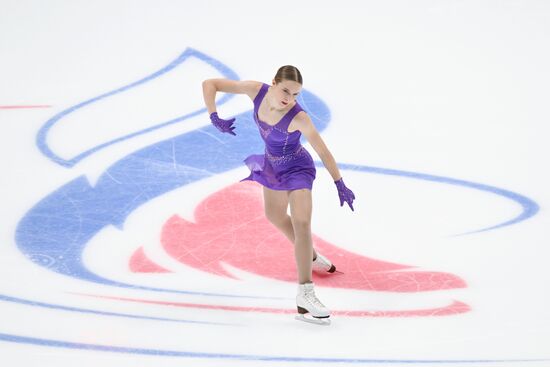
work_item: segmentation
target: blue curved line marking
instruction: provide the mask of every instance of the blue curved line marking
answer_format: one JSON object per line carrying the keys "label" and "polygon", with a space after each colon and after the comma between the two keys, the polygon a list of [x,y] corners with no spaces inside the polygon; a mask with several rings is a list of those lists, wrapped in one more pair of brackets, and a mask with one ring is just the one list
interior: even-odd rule
{"label": "blue curved line marking", "polygon": [[[244,166],[243,160],[246,156],[264,150],[263,142],[258,137],[257,128],[252,118],[252,110],[236,116],[237,136],[221,134],[210,124],[197,130],[191,131],[142,149],[120,160],[106,170],[93,188],[83,175],[69,182],[38,202],[18,223],[15,238],[18,248],[33,262],[55,272],[84,280],[113,286],[153,291],[200,295],[205,296],[274,299],[273,297],[258,297],[156,288],[127,284],[103,278],[88,270],[82,262],[82,253],[89,240],[107,226],[112,225],[121,228],[128,215],[141,205],[159,196],[188,184]],[[313,110],[312,120],[319,130],[324,130],[330,119],[329,109],[318,97],[303,89],[298,102],[304,106]]]}
{"label": "blue curved line marking", "polygon": [[[537,214],[540,208],[536,202],[523,195],[507,190],[496,187],[464,180],[446,177],[406,171],[376,167],[362,166],[346,164],[341,164],[341,169],[346,169],[379,174],[397,176],[442,183],[470,188],[491,193],[505,198],[514,201],[522,207],[522,212],[517,216],[504,222],[488,227],[472,231],[454,235],[459,236],[483,232],[500,228],[521,222]],[[323,164],[316,161],[317,167]]]}
{"label": "blue curved line marking", "polygon": [[163,318],[146,316],[133,315],[129,314],[100,311],[89,309],[78,308],[40,302],[23,299],[0,294],[0,301],[22,304],[35,307],[39,307],[72,312],[93,314],[97,315],[118,317],[147,320],[160,321],[197,324],[214,325],[222,325],[226,326],[231,325],[235,325],[237,324],[222,323],[218,323],[202,321],[178,319]]}
{"label": "blue curved line marking", "polygon": [[546,358],[542,359],[468,359],[446,360],[425,360],[403,359],[374,359],[330,358],[294,357],[258,355],[209,353],[163,350],[140,348],[121,347],[79,343],[61,341],[57,340],[28,337],[8,334],[0,333],[0,340],[8,342],[69,349],[91,350],[95,351],[141,355],[148,355],[168,357],[198,358],[209,359],[235,360],[246,361],[259,361],[308,363],[335,363],[358,364],[447,364],[465,363],[467,364],[478,363],[498,363],[521,362],[541,362],[550,360]]}
{"label": "blue curved line marking", "polygon": [[[60,165],[67,167],[72,167],[86,157],[102,149],[128,139],[151,132],[164,127],[190,118],[206,112],[206,108],[190,113],[156,125],[115,139],[104,143],[87,150],[72,158],[67,160],[54,153],[47,143],[48,134],[51,128],[62,119],[68,115],[86,106],[141,85],[161,76],[175,68],[190,57],[195,57],[209,64],[218,70],[224,77],[237,80],[238,76],[235,72],[220,62],[192,48],[187,48],[182,54],[166,66],[148,76],[130,84],[98,96],[80,103],[60,112],[46,122],[39,131],[36,138],[36,143],[39,149],[44,155]],[[216,104],[222,105],[235,96],[226,93]]]}

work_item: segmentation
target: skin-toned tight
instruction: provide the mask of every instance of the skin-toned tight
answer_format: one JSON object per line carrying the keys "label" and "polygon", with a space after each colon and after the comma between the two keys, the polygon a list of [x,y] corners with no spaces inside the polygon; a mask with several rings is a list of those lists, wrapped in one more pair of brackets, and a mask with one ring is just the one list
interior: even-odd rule
{"label": "skin-toned tight", "polygon": [[[298,280],[300,284],[311,282],[312,264],[312,260],[316,255],[312,245],[311,223],[312,211],[312,195],[310,190],[304,189],[289,191],[283,191],[273,190],[263,187],[265,214],[268,220],[280,230],[294,245],[295,255],[298,271]],[[287,213],[287,209],[290,204],[290,217]]]}

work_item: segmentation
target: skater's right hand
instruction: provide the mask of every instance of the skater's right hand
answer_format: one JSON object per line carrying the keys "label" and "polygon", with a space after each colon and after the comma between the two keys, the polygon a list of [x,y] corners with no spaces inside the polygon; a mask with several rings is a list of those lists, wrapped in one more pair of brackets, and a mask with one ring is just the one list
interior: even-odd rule
{"label": "skater's right hand", "polygon": [[214,113],[210,114],[210,119],[212,123],[220,132],[225,133],[229,133],[235,136],[236,135],[233,131],[236,127],[232,126],[235,120],[235,118],[230,119],[226,120],[219,118],[217,112],[212,112]]}

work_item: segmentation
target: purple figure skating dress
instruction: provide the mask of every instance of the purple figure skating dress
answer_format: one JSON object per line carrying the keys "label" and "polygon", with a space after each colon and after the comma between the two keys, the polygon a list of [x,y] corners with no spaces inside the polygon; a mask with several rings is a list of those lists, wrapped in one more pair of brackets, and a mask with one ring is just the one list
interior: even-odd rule
{"label": "purple figure skating dress", "polygon": [[305,148],[300,143],[301,132],[297,130],[291,133],[287,131],[289,125],[292,120],[302,109],[297,102],[283,117],[278,123],[272,126],[260,120],[258,114],[259,107],[268,90],[269,85],[264,83],[254,101],[254,119],[265,144],[265,153],[260,155],[252,155],[248,157],[244,161],[251,171],[251,175],[241,181],[250,180],[255,181],[273,190],[281,190],[312,189],[312,185],[316,175],[316,170],[311,156]]}

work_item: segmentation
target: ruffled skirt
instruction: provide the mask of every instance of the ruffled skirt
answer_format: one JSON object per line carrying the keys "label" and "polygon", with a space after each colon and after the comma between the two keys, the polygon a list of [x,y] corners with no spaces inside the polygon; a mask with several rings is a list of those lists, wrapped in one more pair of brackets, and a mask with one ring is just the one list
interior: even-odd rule
{"label": "ruffled skirt", "polygon": [[274,156],[268,153],[257,155],[252,155],[246,158],[244,162],[251,171],[250,175],[241,181],[249,180],[258,182],[264,186],[273,190],[283,190],[312,189],[313,182],[316,176],[316,170],[311,156],[304,147],[300,147],[296,152],[282,156]]}

